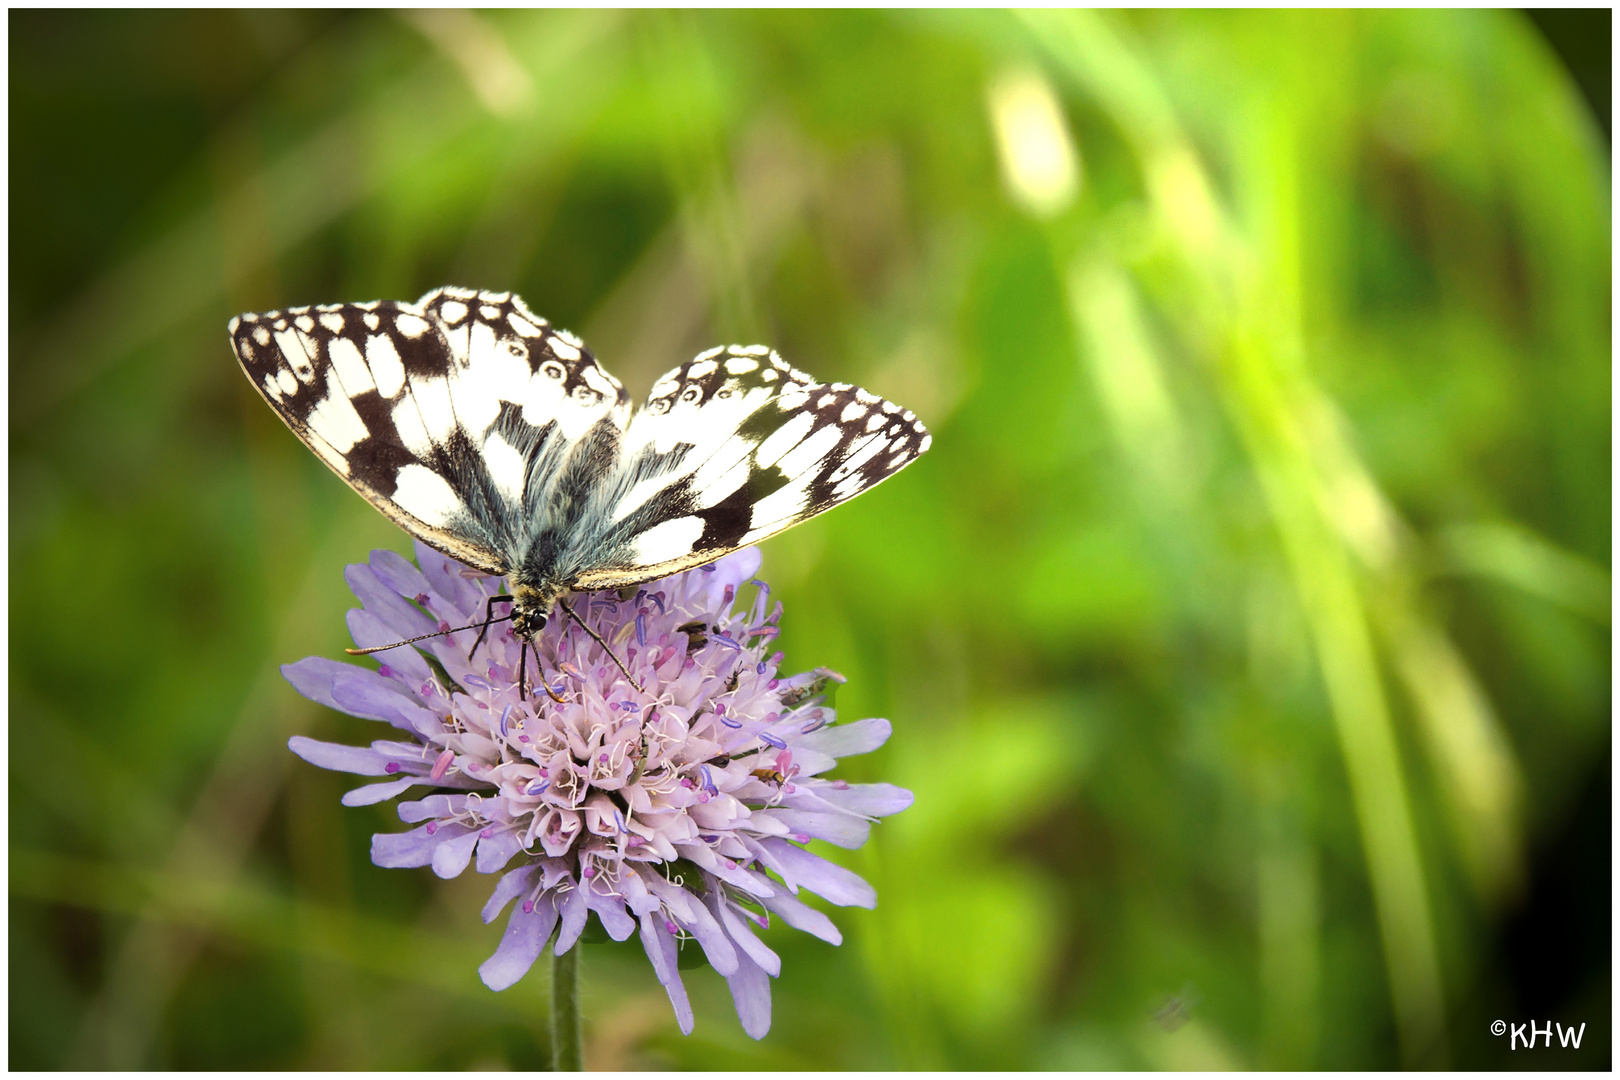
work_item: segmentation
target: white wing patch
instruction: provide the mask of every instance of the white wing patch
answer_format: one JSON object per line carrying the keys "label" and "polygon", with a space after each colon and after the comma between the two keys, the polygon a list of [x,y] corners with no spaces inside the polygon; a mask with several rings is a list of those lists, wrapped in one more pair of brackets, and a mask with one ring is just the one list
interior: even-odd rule
{"label": "white wing patch", "polygon": [[662,522],[640,534],[636,540],[635,554],[637,562],[643,565],[653,565],[677,559],[692,552],[706,527],[703,519],[695,516],[688,516]]}
{"label": "white wing patch", "polygon": [[431,526],[443,526],[465,507],[449,483],[437,473],[420,464],[410,464],[401,469],[398,475],[393,500],[409,513]]}

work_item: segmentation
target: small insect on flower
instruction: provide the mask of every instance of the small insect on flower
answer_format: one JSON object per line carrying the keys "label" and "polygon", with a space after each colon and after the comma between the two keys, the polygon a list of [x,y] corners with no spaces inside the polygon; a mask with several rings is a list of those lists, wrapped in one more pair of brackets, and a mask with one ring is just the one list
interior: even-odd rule
{"label": "small insect on flower", "polygon": [[[573,595],[585,625],[553,619],[531,645],[546,666],[565,673],[554,700],[522,693],[516,669],[525,647],[511,631],[474,638],[470,627],[393,651],[377,671],[314,656],[282,669],[294,688],[312,700],[394,729],[368,747],[338,746],[297,735],[288,744],[297,755],[320,767],[380,778],[343,796],[346,806],[372,805],[419,787],[429,792],[397,809],[412,831],[374,835],[371,858],[380,867],[431,867],[440,878],[456,877],[471,863],[483,874],[503,873],[482,912],[487,923],[511,906],[501,943],[478,971],[489,988],[503,990],[524,976],[556,930],[555,955],[574,947],[592,917],[616,941],[637,934],[685,1033],[694,1026],[678,963],[685,950],[696,950],[728,981],[743,1029],[758,1039],[770,1029],[770,979],[780,974],[780,959],[755,933],[774,917],[836,945],[842,938],[834,922],[799,898],[807,890],[837,905],[875,906],[875,892],[863,879],[801,846],[813,837],[849,849],[864,844],[873,821],[909,807],[912,794],[890,784],[852,784],[827,778],[841,757],[876,750],[891,734],[886,719],[839,723],[824,697],[831,672],[781,673],[782,653],[768,651],[781,615],[780,602],[767,611],[763,584],[747,607],[737,607],[737,593],[758,571],[759,551],[753,547],[643,586],[630,597]],[[388,550],[348,569],[347,581],[363,605],[347,618],[357,646],[412,636],[429,625],[467,623],[487,603],[498,583],[418,543],[418,567]],[[623,642],[625,671],[613,662],[603,642]],[[690,627],[696,621],[711,631],[694,647]]]}

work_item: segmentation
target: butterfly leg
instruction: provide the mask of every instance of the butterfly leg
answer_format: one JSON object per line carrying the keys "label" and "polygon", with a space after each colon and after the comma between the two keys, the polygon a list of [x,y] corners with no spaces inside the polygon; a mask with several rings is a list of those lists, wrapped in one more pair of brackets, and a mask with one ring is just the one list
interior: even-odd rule
{"label": "butterfly leg", "polygon": [[468,654],[468,659],[471,660],[478,647],[483,641],[491,624],[494,620],[493,607],[498,602],[513,603],[516,598],[508,594],[502,594],[489,597],[486,606],[486,616],[479,634]]}
{"label": "butterfly leg", "polygon": [[527,699],[525,684],[527,661],[528,640],[526,638],[521,640],[520,651],[520,661],[518,669],[518,690],[519,700],[523,701]]}
{"label": "butterfly leg", "polygon": [[[527,664],[527,653],[529,646],[529,642],[526,638],[522,640],[520,651],[520,660],[518,676],[518,691],[520,700],[527,700],[525,684]],[[556,693],[543,678],[543,669],[540,669],[540,657],[538,648],[536,648],[537,675],[541,676],[537,680],[550,698],[556,703],[561,704],[565,703],[565,699]]]}
{"label": "butterfly leg", "polygon": [[625,665],[617,656],[610,645],[591,627],[582,619],[566,601],[559,598],[558,602],[566,613],[594,640],[602,647],[612,661],[621,671],[629,682],[638,692],[645,694],[645,689],[638,683]]}

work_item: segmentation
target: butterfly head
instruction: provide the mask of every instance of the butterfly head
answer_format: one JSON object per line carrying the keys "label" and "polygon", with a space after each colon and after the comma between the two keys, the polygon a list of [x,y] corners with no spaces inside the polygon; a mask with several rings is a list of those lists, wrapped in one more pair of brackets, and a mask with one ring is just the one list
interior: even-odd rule
{"label": "butterfly head", "polygon": [[515,599],[511,610],[513,631],[521,639],[534,641],[546,625],[550,611],[563,591],[559,588],[539,587],[516,584],[512,589]]}

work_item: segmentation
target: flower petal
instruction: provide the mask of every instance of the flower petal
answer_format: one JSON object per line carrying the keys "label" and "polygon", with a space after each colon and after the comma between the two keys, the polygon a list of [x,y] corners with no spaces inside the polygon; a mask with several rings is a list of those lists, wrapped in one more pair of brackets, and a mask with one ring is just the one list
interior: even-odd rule
{"label": "flower petal", "polygon": [[[440,844],[433,852],[431,865],[435,874],[442,879],[450,879],[458,876],[466,869],[479,838],[479,831],[476,826],[467,825],[465,833],[453,835]],[[455,826],[441,826],[438,831],[440,835],[459,827]]]}
{"label": "flower petal", "polygon": [[[596,912],[604,928],[611,938],[616,941],[623,941],[636,931],[636,921],[626,913],[624,899],[616,896],[604,896],[586,888],[587,903],[590,909]],[[625,878],[636,876],[632,874]]]}
{"label": "flower petal", "polygon": [[795,747],[800,746],[836,757],[851,756],[870,752],[879,748],[886,742],[892,732],[892,725],[888,720],[880,718],[862,719],[849,724],[835,724],[797,738],[794,742]]}
{"label": "flower petal", "polygon": [[721,609],[724,590],[728,584],[735,591],[742,583],[756,575],[762,560],[762,553],[758,547],[751,546],[737,550],[712,563],[713,570],[708,576],[709,609],[717,611]]}
{"label": "flower petal", "polygon": [[709,907],[739,950],[749,957],[769,975],[774,977],[780,974],[781,959],[754,935],[745,922],[735,912],[719,890],[715,890],[709,896]]}
{"label": "flower petal", "polygon": [[332,698],[343,712],[363,718],[383,721],[403,730],[430,738],[443,732],[443,724],[436,715],[423,707],[393,680],[362,669],[351,669],[355,674],[338,676],[333,681]]}
{"label": "flower petal", "polygon": [[431,794],[420,800],[398,804],[397,813],[402,821],[411,824],[442,818],[461,813],[467,805],[467,796],[461,795]]}
{"label": "flower petal", "polygon": [[[719,923],[704,905],[695,898],[688,909],[684,923],[685,927],[699,943],[712,967],[722,975],[729,976],[737,970],[738,960],[737,951]],[[709,886],[714,889],[719,889],[718,883],[710,881]]]}
{"label": "flower petal", "polygon": [[373,835],[371,853],[373,864],[386,868],[407,868],[425,866],[433,862],[435,851],[441,844],[459,837],[472,830],[470,826],[452,824],[436,828],[434,822],[403,833],[381,833]]}
{"label": "flower petal", "polygon": [[621,877],[620,888],[624,895],[625,903],[637,918],[658,910],[659,901],[648,889],[639,869],[635,869]]}
{"label": "flower petal", "polygon": [[354,666],[322,657],[309,657],[294,663],[282,665],[281,670],[284,677],[299,694],[319,704],[342,711],[331,696],[333,678],[338,672],[352,670]]}
{"label": "flower petal", "polygon": [[790,887],[807,889],[840,906],[857,906],[870,909],[876,906],[876,894],[871,885],[852,872],[810,852],[778,838],[764,838],[757,843],[770,852],[778,870]]}
{"label": "flower petal", "polygon": [[370,553],[368,564],[379,580],[396,593],[405,597],[414,597],[430,591],[429,582],[422,572],[405,557],[394,551],[386,549],[375,549]]}
{"label": "flower petal", "polygon": [[526,912],[521,904],[514,908],[502,938],[494,954],[479,967],[479,974],[486,986],[495,991],[505,990],[525,975],[542,952],[558,916],[549,893],[536,900],[531,911]]}
{"label": "flower petal", "polygon": [[736,971],[726,977],[732,993],[739,1020],[745,1032],[756,1040],[762,1039],[769,1031],[771,1024],[771,1000],[770,981],[767,973],[744,954],[739,959]]}
{"label": "flower petal", "polygon": [[481,839],[477,850],[476,869],[481,873],[493,873],[505,866],[522,847],[522,841],[517,829],[497,826],[493,835]]}
{"label": "flower petal", "polygon": [[[399,635],[372,612],[362,609],[350,609],[346,616],[346,623],[357,648],[368,648],[390,644],[401,639]],[[407,645],[372,655],[380,664],[384,664],[404,678],[408,685],[416,686],[433,678],[433,673],[417,650]]]}
{"label": "flower petal", "polygon": [[538,870],[537,866],[531,863],[520,867],[504,875],[497,884],[481,912],[483,920],[486,924],[492,922],[505,905],[532,886],[533,879]]}
{"label": "flower petal", "polygon": [[911,806],[915,797],[909,790],[887,783],[869,784],[856,784],[841,788],[828,784],[818,784],[815,789],[817,794],[828,803],[844,811],[870,817],[882,817],[897,813]]}
{"label": "flower petal", "polygon": [[353,789],[343,795],[341,801],[344,806],[355,807],[370,805],[384,801],[402,793],[414,784],[421,782],[419,777],[408,775],[397,780],[367,785],[359,788]]}
{"label": "flower petal", "polygon": [[586,926],[589,908],[582,888],[575,887],[562,896],[560,903],[561,924],[553,952],[554,956],[562,956],[573,946]]}
{"label": "flower petal", "polygon": [[841,933],[828,917],[789,895],[780,894],[760,900],[761,904],[770,911],[780,916],[788,925],[811,934],[834,945],[840,945],[842,941]]}
{"label": "flower petal", "polygon": [[838,846],[850,849],[860,848],[870,834],[870,823],[863,819],[842,813],[777,808],[756,813],[755,817],[769,817],[787,827],[791,833],[825,840]]}
{"label": "flower petal", "polygon": [[292,736],[288,742],[289,749],[304,760],[321,768],[364,775],[388,775],[388,764],[402,764],[396,760],[371,748],[356,747],[319,741],[303,736]]}
{"label": "flower petal", "polygon": [[471,619],[474,614],[482,615],[485,593],[474,581],[462,576],[463,565],[451,559],[417,540],[414,544],[422,574],[432,586],[438,600],[443,602],[436,607],[441,617],[448,618],[454,613],[463,623]]}
{"label": "flower petal", "polygon": [[665,988],[673,1007],[682,1033],[690,1035],[694,1025],[692,1010],[679,974],[674,938],[662,924],[662,917],[656,912],[649,912],[641,917],[641,937],[647,954],[654,967],[655,974]]}
{"label": "flower petal", "polygon": [[401,639],[429,632],[437,628],[428,616],[381,582],[368,565],[352,564],[346,568],[345,580],[366,610],[372,613]]}

